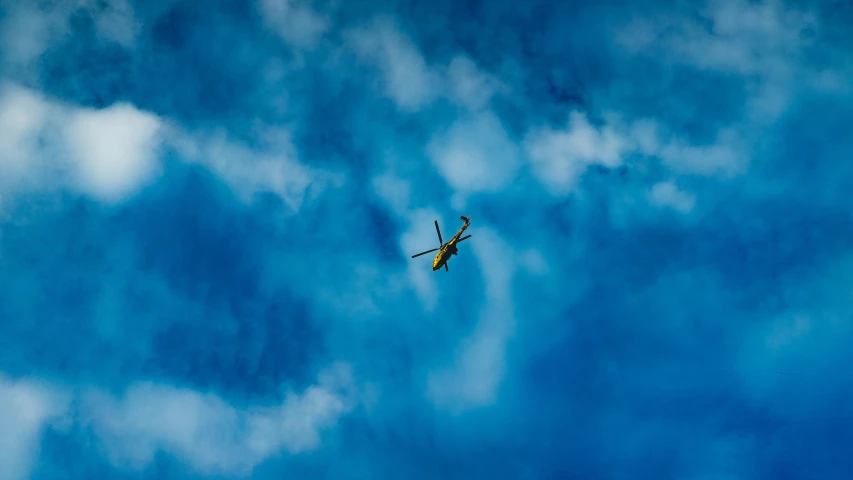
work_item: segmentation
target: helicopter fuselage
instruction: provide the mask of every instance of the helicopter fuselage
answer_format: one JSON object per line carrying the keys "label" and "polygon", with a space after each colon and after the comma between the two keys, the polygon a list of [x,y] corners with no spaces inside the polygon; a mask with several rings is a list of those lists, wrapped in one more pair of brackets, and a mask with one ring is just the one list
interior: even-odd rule
{"label": "helicopter fuselage", "polygon": [[455,239],[449,242],[441,247],[439,251],[434,258],[432,270],[434,271],[438,270],[443,267],[446,262],[452,255],[456,255],[458,251],[456,244]]}

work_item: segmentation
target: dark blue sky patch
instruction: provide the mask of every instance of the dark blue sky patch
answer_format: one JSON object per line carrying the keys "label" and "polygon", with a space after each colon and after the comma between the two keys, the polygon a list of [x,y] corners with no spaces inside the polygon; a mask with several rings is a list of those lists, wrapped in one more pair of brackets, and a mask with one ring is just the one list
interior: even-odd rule
{"label": "dark blue sky patch", "polygon": [[212,300],[248,297],[255,295],[257,271],[261,264],[253,226],[253,219],[240,213],[223,193],[221,185],[214,184],[206,174],[190,172],[176,189],[141,199],[124,213],[131,217],[123,222],[136,227],[122,231],[135,245],[141,268],[152,271],[169,279],[175,289],[192,298],[208,297]]}
{"label": "dark blue sky patch", "polygon": [[201,389],[222,392],[231,400],[240,400],[254,402],[276,400],[282,385],[300,386],[311,383],[313,362],[325,355],[322,349],[322,335],[312,323],[311,313],[300,299],[286,299],[286,292],[279,292],[277,299],[255,300],[263,306],[255,308],[256,312],[245,306],[230,312],[203,307],[171,320],[169,325],[156,335],[152,343],[152,357],[142,370],[146,375],[156,378],[176,378]]}
{"label": "dark blue sky patch", "polygon": [[242,129],[257,118],[263,118],[268,114],[263,83],[267,61],[271,58],[289,58],[289,50],[278,47],[276,41],[257,27],[257,19],[242,7],[235,12],[180,1],[150,19],[150,30],[144,30],[139,40],[140,46],[134,57],[134,74],[139,81],[134,92],[134,102],[142,108],[180,120],[187,126],[224,126],[238,135],[247,135]]}
{"label": "dark blue sky patch", "polygon": [[132,100],[138,80],[135,76],[133,55],[121,46],[98,38],[95,33],[91,17],[84,12],[79,11],[72,16],[70,24],[73,33],[65,42],[54,46],[43,55],[40,81],[47,94],[74,104],[98,108],[103,108],[120,101]]}
{"label": "dark blue sky patch", "polygon": [[[801,204],[814,204],[816,208],[825,208],[835,210],[847,210],[847,204],[837,201],[838,196],[848,188],[844,180],[851,172],[851,165],[847,162],[838,162],[833,160],[838,155],[851,149],[851,137],[844,133],[843,123],[848,116],[844,113],[851,100],[832,100],[818,96],[806,96],[794,109],[791,114],[779,127],[779,135],[768,146],[768,160],[757,165],[761,170],[763,179],[772,186],[785,191],[785,195]],[[842,105],[842,109],[835,108]]]}

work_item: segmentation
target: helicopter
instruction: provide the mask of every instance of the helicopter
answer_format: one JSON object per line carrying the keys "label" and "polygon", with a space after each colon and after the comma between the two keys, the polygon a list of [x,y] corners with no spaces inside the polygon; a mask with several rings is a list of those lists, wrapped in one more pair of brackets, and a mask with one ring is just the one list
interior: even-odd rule
{"label": "helicopter", "polygon": [[457,233],[447,243],[443,243],[442,238],[437,220],[435,221],[435,225],[441,247],[425,251],[411,256],[413,258],[438,250],[433,262],[432,271],[438,270],[443,266],[447,272],[449,269],[447,263],[451,256],[457,255],[458,251],[457,246],[458,243],[472,236],[470,234],[463,237],[459,236],[468,228],[470,221],[470,217],[460,216],[460,219],[464,221],[463,225]]}

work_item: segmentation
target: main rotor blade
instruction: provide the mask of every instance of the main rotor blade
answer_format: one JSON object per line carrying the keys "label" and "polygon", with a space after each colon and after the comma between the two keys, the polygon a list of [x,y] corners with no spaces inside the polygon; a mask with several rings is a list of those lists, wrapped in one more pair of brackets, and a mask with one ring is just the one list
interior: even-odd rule
{"label": "main rotor blade", "polygon": [[442,237],[440,232],[439,227],[437,220],[435,220],[435,225],[439,240],[440,240],[440,244],[444,245],[443,244],[443,242]]}
{"label": "main rotor blade", "polygon": [[462,241],[466,239],[471,237],[470,233],[469,235],[465,235],[467,236],[461,237],[458,241],[457,239],[457,243]]}
{"label": "main rotor blade", "polygon": [[418,257],[418,256],[438,250],[439,250],[439,248],[435,248],[430,250],[416,254],[411,257],[412,258]]}

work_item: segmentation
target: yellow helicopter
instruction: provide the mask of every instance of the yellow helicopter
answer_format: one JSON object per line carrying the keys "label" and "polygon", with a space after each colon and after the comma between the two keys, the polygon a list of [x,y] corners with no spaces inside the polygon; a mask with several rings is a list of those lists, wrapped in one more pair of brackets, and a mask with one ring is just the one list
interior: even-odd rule
{"label": "yellow helicopter", "polygon": [[453,238],[446,243],[443,242],[439,227],[437,220],[435,221],[435,225],[441,247],[425,251],[411,256],[414,258],[434,251],[439,250],[434,259],[432,270],[435,271],[444,266],[445,270],[449,271],[447,263],[452,255],[457,255],[457,244],[471,236],[470,234],[463,237],[459,236],[468,228],[470,221],[470,217],[460,216],[460,219],[464,221],[463,225]]}

